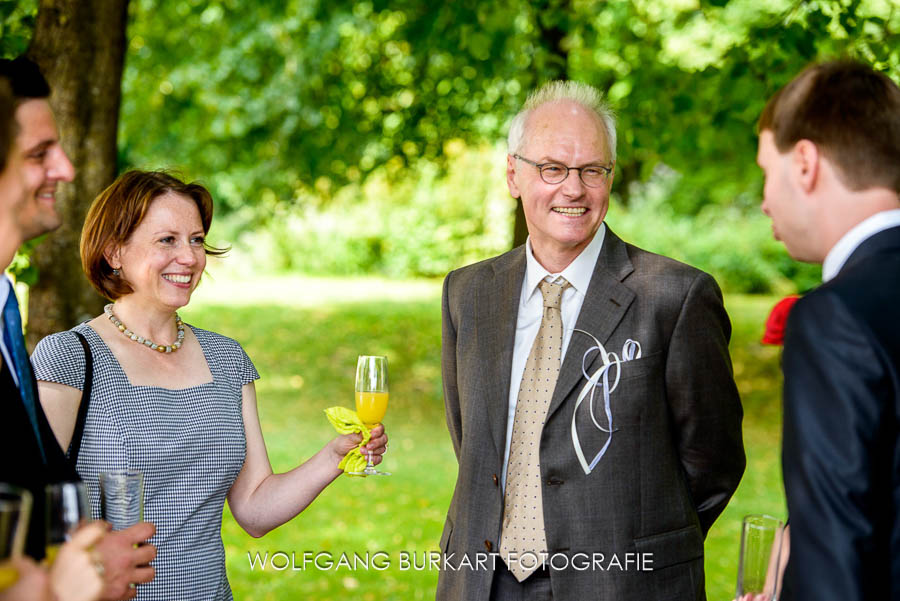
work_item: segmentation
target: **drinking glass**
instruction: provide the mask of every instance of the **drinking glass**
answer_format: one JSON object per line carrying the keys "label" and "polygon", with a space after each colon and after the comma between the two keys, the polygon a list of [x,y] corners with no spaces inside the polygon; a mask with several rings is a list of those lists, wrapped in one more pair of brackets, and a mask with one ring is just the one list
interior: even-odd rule
{"label": "drinking glass", "polygon": [[101,473],[99,480],[100,486],[101,509],[103,518],[112,525],[113,530],[123,530],[143,521],[143,473],[136,470],[120,470]]}
{"label": "drinking glass", "polygon": [[91,508],[84,482],[61,482],[52,484],[46,486],[46,560],[48,564],[52,564],[60,548],[82,524],[91,520]]}
{"label": "drinking glass", "polygon": [[776,601],[780,575],[779,565],[784,525],[778,518],[766,515],[748,515],[743,518],[736,595],[737,601]]}
{"label": "drinking glass", "polygon": [[[383,356],[371,356],[361,355],[358,359],[356,377],[355,395],[357,414],[364,423],[370,429],[382,421],[387,410],[389,393],[388,384],[388,367],[387,358]],[[367,466],[363,472],[350,472],[356,475],[377,475],[388,476],[390,473],[377,470],[372,462],[371,453],[367,453]]]}
{"label": "drinking glass", "polygon": [[22,555],[24,548],[33,499],[29,491],[0,482],[0,591],[12,586],[18,579],[18,572],[13,566],[9,564],[8,560]]}

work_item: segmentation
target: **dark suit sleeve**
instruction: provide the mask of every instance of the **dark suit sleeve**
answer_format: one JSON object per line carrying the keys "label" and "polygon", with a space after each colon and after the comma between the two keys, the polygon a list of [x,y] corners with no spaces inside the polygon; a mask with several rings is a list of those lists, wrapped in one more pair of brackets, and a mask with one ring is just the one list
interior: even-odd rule
{"label": "dark suit sleeve", "polygon": [[443,287],[442,306],[442,378],[446,418],[454,450],[459,460],[462,435],[462,423],[457,384],[456,349],[457,334],[451,311],[450,290],[453,271],[445,279]]}
{"label": "dark suit sleeve", "polygon": [[890,587],[890,554],[873,552],[890,548],[888,542],[878,543],[878,537],[889,538],[898,508],[892,506],[893,442],[886,442],[897,425],[891,414],[893,401],[884,398],[887,378],[884,361],[873,348],[872,336],[864,322],[853,315],[836,295],[819,292],[799,301],[791,312],[786,335],[784,357],[785,386],[784,395],[783,469],[791,526],[790,584],[797,599],[839,599],[843,601],[886,598]]}
{"label": "dark suit sleeve", "polygon": [[740,400],[734,380],[728,346],[731,326],[723,305],[721,293],[713,278],[702,272],[693,281],[685,298],[669,344],[666,368],[667,395],[674,421],[680,458],[704,535],[723,510],[737,487],[745,467],[741,425],[743,414]]}

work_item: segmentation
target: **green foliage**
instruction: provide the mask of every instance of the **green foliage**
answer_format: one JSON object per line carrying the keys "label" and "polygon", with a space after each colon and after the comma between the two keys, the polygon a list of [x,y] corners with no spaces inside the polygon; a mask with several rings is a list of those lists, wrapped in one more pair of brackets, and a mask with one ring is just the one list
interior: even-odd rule
{"label": "green foliage", "polygon": [[461,141],[450,145],[458,155],[445,171],[432,164],[421,163],[418,180],[409,178],[391,183],[385,169],[377,170],[365,183],[346,186],[325,206],[308,202],[303,210],[285,210],[284,206],[273,202],[266,229],[239,233],[241,218],[231,219],[224,229],[231,236],[238,237],[240,250],[249,254],[245,259],[269,272],[296,270],[312,274],[356,274],[377,273],[398,277],[421,276],[442,276],[455,267],[501,253],[510,247],[513,203],[504,186],[503,152],[488,147],[464,151]]}
{"label": "green foliage", "polygon": [[773,239],[770,220],[757,208],[743,209],[738,202],[730,206],[707,205],[695,215],[681,215],[669,200],[678,193],[683,177],[675,172],[659,167],[646,184],[633,184],[631,191],[632,200],[627,209],[613,199],[606,221],[614,231],[628,241],[641,247],[688,263],[712,274],[724,290],[743,293],[775,293],[786,294],[810,289],[821,281],[821,268],[816,265],[798,263],[789,257],[782,244]]}
{"label": "green foliage", "polygon": [[[124,82],[122,141],[129,162],[146,165],[173,164],[211,180],[219,198],[230,208],[257,202],[270,192],[288,204],[314,191],[327,198],[337,185],[355,182],[385,163],[395,172],[419,160],[443,156],[446,138],[493,139],[524,88],[501,57],[528,56],[527,20],[508,18],[523,9],[506,3],[350,2],[259,2],[248,12],[239,1],[171,2],[140,0],[133,2],[130,50]],[[534,79],[524,71],[520,77],[530,85]]]}
{"label": "green foliage", "polygon": [[646,179],[660,162],[685,174],[681,190],[671,200],[679,213],[695,213],[708,203],[727,204],[756,184],[754,123],[767,97],[813,58],[841,54],[856,55],[896,75],[900,57],[896,45],[900,13],[875,0],[770,1],[690,2],[567,0],[432,3],[421,0],[348,2],[295,0],[258,2],[250,12],[237,0],[133,1],[130,48],[125,76],[121,137],[126,162],[143,165],[172,165],[209,180],[228,209],[260,204],[268,194],[289,205],[306,201],[312,193],[330,199],[336,188],[362,179],[384,164],[392,176],[417,175],[402,168],[445,158],[445,140],[459,137],[469,143],[497,140],[528,90],[552,77],[571,77],[593,83],[606,92],[620,114],[619,176],[622,183]]}
{"label": "green foliage", "polygon": [[41,236],[25,242],[16,252],[12,261],[8,268],[8,272],[12,275],[15,281],[23,283],[29,286],[34,285],[37,281],[39,273],[37,267],[31,262],[31,255],[34,249],[44,240],[45,236]]}
{"label": "green foliage", "polygon": [[27,49],[33,30],[38,4],[38,0],[0,0],[0,58],[13,58],[21,54]]}
{"label": "green foliage", "polygon": [[[243,344],[263,377],[257,384],[262,427],[275,471],[285,471],[313,454],[334,434],[321,411],[335,404],[351,405],[355,357],[360,352],[386,353],[391,363],[391,404],[385,421],[391,441],[384,465],[393,477],[363,480],[339,477],[302,515],[260,539],[252,539],[226,514],[223,529],[229,579],[237,598],[249,601],[313,598],[323,601],[352,598],[376,601],[404,601],[433,598],[437,571],[400,570],[397,561],[400,551],[436,551],[457,470],[444,419],[440,375],[440,283],[297,278],[228,280],[223,277],[203,284],[183,314],[190,323],[234,337]],[[759,345],[764,319],[777,298],[732,296],[725,299],[734,327],[731,349],[737,381],[745,407],[744,432],[748,466],[739,490],[706,539],[707,596],[711,599],[730,599],[735,585],[740,519],[745,513],[785,514],[779,460],[781,411],[779,349]],[[393,565],[388,571],[250,570],[247,552],[295,552],[301,560],[303,551],[374,553],[380,549],[389,552]]]}
{"label": "green foliage", "polygon": [[[305,209],[288,211],[274,201],[266,228],[242,232],[242,216],[230,217],[214,231],[214,239],[238,240],[231,262],[246,265],[256,273],[301,272],[311,274],[380,274],[395,277],[441,277],[453,268],[502,253],[510,247],[513,203],[507,192],[503,170],[505,149],[471,149],[456,156],[444,173],[433,166],[421,170],[421,179],[390,183],[384,174],[369,178],[365,184],[345,187],[327,205],[308,203]],[[746,210],[739,201],[729,206],[707,205],[696,214],[680,214],[670,200],[677,196],[685,177],[661,165],[645,184],[633,182],[629,190],[630,203],[625,207],[620,195],[614,194],[606,221],[624,239],[646,249],[684,261],[711,273],[725,291],[746,293],[788,293],[808,290],[820,282],[820,267],[798,263],[788,256],[781,243],[773,239],[769,220],[758,208],[758,200],[749,200]]]}
{"label": "green foliage", "polygon": [[812,60],[843,55],[859,57],[896,77],[900,76],[900,54],[898,50],[900,13],[887,3],[846,0],[791,2],[754,2],[702,3],[699,11],[694,3],[633,2],[612,2],[583,27],[578,47],[570,52],[569,76],[591,82],[607,92],[618,111],[620,135],[619,183],[646,180],[661,162],[682,174],[681,184],[668,199],[678,214],[695,214],[708,204],[748,206],[748,192],[756,192],[761,177],[754,165],[756,146],[755,123],[767,99]]}
{"label": "green foliage", "polygon": [[[487,184],[457,184],[468,157],[452,149],[497,142],[529,89],[550,78],[571,77],[597,85],[617,109],[620,138],[615,189],[622,204],[637,203],[636,240],[710,269],[732,290],[759,291],[809,287],[813,271],[795,266],[770,238],[757,211],[761,175],[755,164],[755,122],[767,98],[811,60],[843,54],[862,58],[896,77],[900,72],[900,12],[881,0],[663,2],[654,0],[562,0],[434,3],[416,0],[261,1],[250,12],[238,0],[133,0],[120,137],[123,164],[173,166],[209,184],[233,231],[261,230],[245,237],[265,267],[313,272],[436,275],[479,256],[502,250],[499,199],[486,200]],[[640,192],[659,170],[675,170],[679,179],[650,207]],[[710,230],[700,237],[662,233]],[[735,230],[749,237],[734,240]]]}
{"label": "green foliage", "polygon": [[[670,212],[657,230],[628,225],[642,243],[708,267],[734,290],[782,290],[788,277],[801,290],[812,282],[810,270],[796,267],[762,232],[762,220],[755,212],[762,178],[754,163],[756,148],[755,122],[767,98],[811,60],[843,54],[860,58],[896,77],[900,74],[900,12],[887,0],[678,0],[521,0],[430,2],[423,0],[259,0],[250,9],[241,0],[132,0],[120,127],[120,166],[173,167],[210,185],[221,215],[229,215],[229,234],[259,230],[245,238],[266,267],[316,272],[433,275],[502,249],[509,226],[503,220],[502,178],[496,171],[497,188],[462,177],[471,155],[459,151],[497,143],[528,90],[551,78],[568,77],[590,82],[604,91],[619,115],[619,143],[615,189],[621,204],[639,203],[635,215],[650,211],[640,193],[659,170],[680,174],[660,200]],[[38,1],[0,1],[1,52],[10,55],[24,50]],[[665,230],[714,229],[726,223],[750,237],[736,242],[726,230],[694,240],[689,236],[663,244]]]}

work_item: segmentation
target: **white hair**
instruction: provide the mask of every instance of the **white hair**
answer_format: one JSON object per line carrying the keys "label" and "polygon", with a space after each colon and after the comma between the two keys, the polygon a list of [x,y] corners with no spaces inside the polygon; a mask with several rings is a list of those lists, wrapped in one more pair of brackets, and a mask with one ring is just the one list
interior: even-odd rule
{"label": "white hair", "polygon": [[601,120],[605,128],[612,162],[616,157],[616,140],[615,115],[607,103],[603,100],[602,95],[595,87],[578,81],[569,81],[557,80],[549,82],[530,94],[519,113],[514,117],[510,124],[507,141],[509,154],[515,154],[520,152],[525,142],[526,124],[530,113],[537,108],[547,103],[566,100],[574,102],[595,113]]}

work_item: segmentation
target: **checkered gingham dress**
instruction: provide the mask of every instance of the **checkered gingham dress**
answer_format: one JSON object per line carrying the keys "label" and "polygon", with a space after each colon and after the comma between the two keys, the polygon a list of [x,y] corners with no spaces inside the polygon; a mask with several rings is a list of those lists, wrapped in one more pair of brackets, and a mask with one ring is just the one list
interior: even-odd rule
{"label": "checkered gingham dress", "polygon": [[[84,323],[73,329],[84,334],[92,350],[94,366],[92,395],[76,469],[88,486],[94,517],[100,519],[99,474],[105,471],[127,469],[143,471],[145,478],[144,519],[156,525],[156,534],[151,540],[159,551],[153,564],[157,575],[151,583],[138,585],[138,600],[231,600],[232,595],[225,571],[225,556],[221,533],[223,506],[228,492],[244,464],[246,444],[241,407],[241,386],[260,377],[241,345],[230,338],[191,327],[201,345],[213,377],[213,382],[181,390],[131,385],[116,358],[93,329]],[[83,389],[85,363],[83,348],[75,335],[70,331],[50,335],[38,344],[31,358],[38,379]]]}

